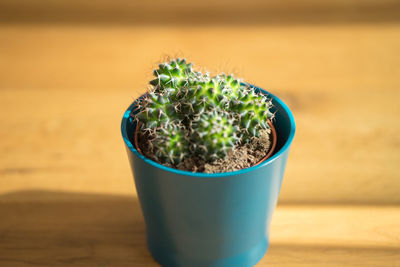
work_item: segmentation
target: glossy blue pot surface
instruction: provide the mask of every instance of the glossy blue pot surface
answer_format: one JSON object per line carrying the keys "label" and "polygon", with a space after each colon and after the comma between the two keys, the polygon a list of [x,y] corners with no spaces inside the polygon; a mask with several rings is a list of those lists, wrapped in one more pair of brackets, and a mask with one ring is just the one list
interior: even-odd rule
{"label": "glossy blue pot surface", "polygon": [[272,98],[276,116],[274,122],[278,139],[275,151],[269,159],[256,166],[233,172],[210,174],[189,172],[166,167],[146,158],[135,149],[133,140],[136,124],[129,115],[135,110],[135,101],[125,113],[122,122],[122,133],[135,181],[138,196],[146,224],[148,246],[152,255],[162,266],[206,267],[210,266],[221,267],[241,267],[254,266],[264,255],[268,247],[269,227],[273,211],[277,203],[290,147],[295,131],[295,125],[293,115],[287,106],[275,96],[259,88],[254,87]]}

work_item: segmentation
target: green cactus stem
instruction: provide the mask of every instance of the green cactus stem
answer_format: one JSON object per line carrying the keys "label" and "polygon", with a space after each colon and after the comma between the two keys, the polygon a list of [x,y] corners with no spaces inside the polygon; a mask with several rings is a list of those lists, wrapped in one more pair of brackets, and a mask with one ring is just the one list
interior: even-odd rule
{"label": "green cactus stem", "polygon": [[152,86],[151,90],[139,105],[139,111],[134,118],[141,123],[141,131],[148,133],[148,144],[152,152],[160,163],[167,163],[175,166],[180,163],[186,158],[195,156],[210,162],[219,158],[224,158],[230,150],[241,144],[246,143],[253,137],[258,137],[261,130],[269,128],[268,119],[272,119],[273,115],[270,110],[272,104],[270,99],[246,85],[240,80],[231,75],[222,74],[212,77],[208,74],[194,71],[191,63],[187,63],[185,59],[176,59],[163,63],[154,71],[155,79],[149,82]]}

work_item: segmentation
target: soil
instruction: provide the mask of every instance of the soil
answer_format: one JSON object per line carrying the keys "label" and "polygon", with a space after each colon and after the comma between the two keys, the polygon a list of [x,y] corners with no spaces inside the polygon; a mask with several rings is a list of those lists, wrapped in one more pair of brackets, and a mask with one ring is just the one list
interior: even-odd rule
{"label": "soil", "polygon": [[[271,144],[270,129],[260,131],[260,137],[254,137],[249,143],[241,145],[231,150],[228,154],[225,159],[218,159],[212,162],[206,162],[197,157],[186,158],[185,160],[176,166],[172,166],[171,164],[162,164],[170,167],[193,172],[216,173],[234,171],[250,167],[258,163],[262,158],[266,156],[270,148]],[[143,154],[154,161],[159,162],[154,156],[146,141],[146,135],[140,135],[138,144]]]}

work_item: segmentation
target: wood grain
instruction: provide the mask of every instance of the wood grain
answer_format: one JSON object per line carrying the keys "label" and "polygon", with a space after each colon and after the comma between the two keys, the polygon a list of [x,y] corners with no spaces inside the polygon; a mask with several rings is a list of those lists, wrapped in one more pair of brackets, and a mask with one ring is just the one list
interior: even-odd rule
{"label": "wood grain", "polygon": [[238,0],[224,0],[214,1],[210,0],[196,1],[174,0],[165,1],[161,0],[143,1],[111,0],[86,1],[72,0],[60,0],[56,1],[48,0],[1,0],[0,5],[0,23],[6,23],[19,24],[23,23],[38,24],[90,25],[94,24],[103,25],[170,25],[177,25],[182,27],[197,25],[253,25],[266,24],[270,25],[325,24],[380,23],[388,23],[399,22],[400,3],[395,0],[378,1],[374,0],[289,0],[275,1],[249,0],[245,2]]}
{"label": "wood grain", "polygon": [[[400,161],[400,63],[400,28],[397,1],[366,1],[360,7],[360,1],[328,1],[324,4],[314,0],[273,4],[249,1],[244,18],[260,7],[254,21],[229,23],[211,16],[208,24],[199,19],[184,25],[172,19],[163,24],[162,16],[156,22],[144,15],[131,21],[128,10],[149,10],[151,5],[143,3],[138,7],[130,4],[121,12],[126,3],[120,0],[110,7],[106,0],[94,5],[76,1],[6,1],[0,2],[0,266],[158,266],[146,248],[145,229],[119,129],[123,110],[145,90],[153,67],[166,55],[186,57],[213,72],[232,72],[282,98],[294,112],[297,128],[278,206],[271,225],[271,246],[268,253],[257,266],[400,266],[400,172],[397,166]],[[210,1],[196,3],[202,11]],[[227,1],[214,3],[219,9]],[[236,3],[229,10],[241,8]],[[161,5],[153,17],[163,10]],[[276,14],[268,18],[266,11]]]}
{"label": "wood grain", "polygon": [[[0,221],[0,266],[155,266],[159,266],[153,259],[147,250],[145,238],[145,228],[139,205],[136,197],[130,197],[107,195],[71,193],[52,191],[20,191],[0,196],[0,210],[2,217]],[[257,266],[400,266],[400,208],[396,206],[381,207],[337,206],[306,206],[280,205],[276,210],[271,228],[271,242],[269,251]]]}
{"label": "wood grain", "polygon": [[[151,77],[151,69],[164,53],[180,48],[182,53],[201,66],[208,66],[213,71],[235,72],[248,81],[267,89],[282,98],[293,110],[297,125],[297,132],[292,148],[280,201],[290,203],[333,203],[400,204],[400,172],[396,165],[400,160],[400,108],[398,104],[400,97],[400,53],[400,25],[380,25],[272,27],[199,27],[195,28],[159,27],[100,27],[18,26],[0,26],[0,124],[0,150],[2,159],[0,163],[0,192],[37,188],[89,192],[131,194],[132,183],[119,127],[123,112],[133,99],[145,91],[147,82]],[[213,44],[205,46],[196,39],[211,39]]]}

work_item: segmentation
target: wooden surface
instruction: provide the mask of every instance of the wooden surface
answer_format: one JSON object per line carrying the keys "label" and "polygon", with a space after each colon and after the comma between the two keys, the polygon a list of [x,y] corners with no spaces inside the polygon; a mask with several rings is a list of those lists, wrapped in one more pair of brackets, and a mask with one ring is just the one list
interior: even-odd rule
{"label": "wooden surface", "polygon": [[[269,90],[282,98],[294,112],[297,127],[280,201],[284,202],[400,204],[400,172],[397,165],[400,160],[400,108],[398,104],[400,97],[400,26],[394,25],[301,26],[293,27],[198,27],[194,28],[160,27],[114,27],[6,25],[0,28],[0,124],[0,149],[2,159],[0,163],[0,192],[29,189],[68,190],[103,193],[132,194],[132,182],[129,178],[129,168],[119,130],[122,114],[132,100],[145,91],[155,63],[169,51],[181,50],[178,54],[185,55],[201,66],[208,66],[213,71],[235,72],[246,80]],[[213,45],[205,46],[196,40],[213,39]]]}
{"label": "wooden surface", "polygon": [[[314,1],[301,1],[299,14],[278,4],[270,6],[256,1],[245,10],[244,18],[258,8],[279,14],[269,20],[253,21],[249,23],[223,23],[215,18],[205,25],[199,20],[183,25],[172,19],[165,24],[161,20],[151,23],[143,15],[131,22],[125,12],[118,21],[113,19],[124,5],[120,0],[111,13],[104,13],[107,1],[102,2],[90,17],[84,16],[91,6],[80,6],[79,1],[51,3],[43,0],[33,10],[16,5],[14,1],[1,1],[0,6],[0,144],[0,266],[157,266],[146,248],[144,226],[119,128],[124,108],[145,91],[153,66],[166,55],[183,56],[212,71],[234,72],[246,80],[269,90],[283,99],[294,112],[297,127],[278,206],[272,221],[270,251],[257,266],[400,266],[400,172],[397,167],[400,161],[400,26],[397,1],[366,1],[366,6],[358,6],[359,1],[331,1],[325,6]],[[318,21],[308,19],[311,7],[322,12]],[[50,15],[49,10],[61,12],[67,6],[71,7],[62,16]],[[151,8],[143,4],[142,10]],[[280,24],[280,18],[288,19]]]}
{"label": "wooden surface", "polygon": [[[146,247],[144,224],[137,197],[102,194],[69,193],[52,191],[21,191],[0,196],[0,208],[2,216],[0,223],[0,266],[139,266],[159,266],[152,258]],[[280,205],[274,215],[271,228],[271,241],[269,251],[257,266],[400,266],[400,251],[399,236],[400,206],[346,206]]]}

